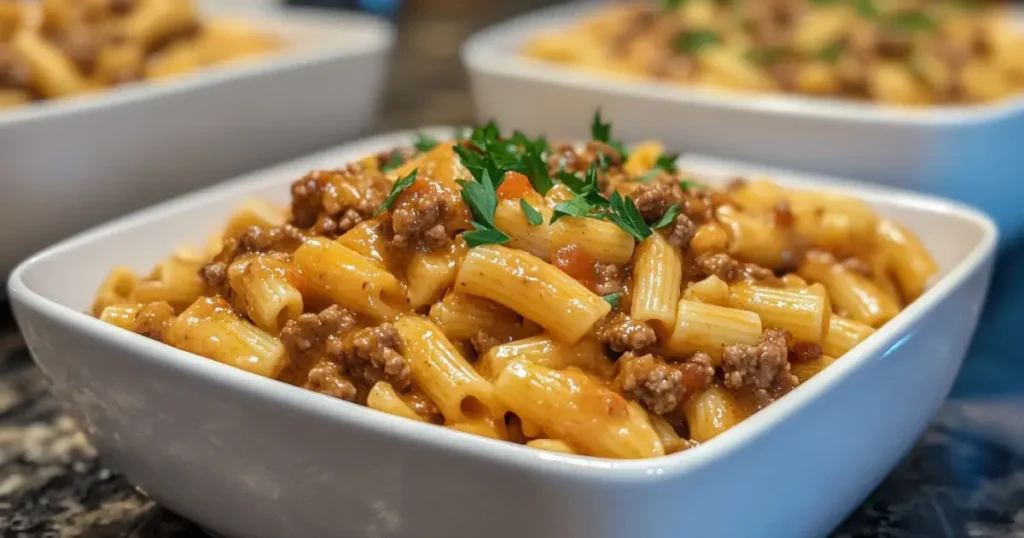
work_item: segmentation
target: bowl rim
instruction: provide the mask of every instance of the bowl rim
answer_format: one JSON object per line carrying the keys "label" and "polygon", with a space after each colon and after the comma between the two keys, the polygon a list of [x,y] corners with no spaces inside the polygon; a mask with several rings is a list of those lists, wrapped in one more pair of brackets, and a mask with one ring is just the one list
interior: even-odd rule
{"label": "bowl rim", "polygon": [[922,107],[903,107],[838,98],[822,98],[767,92],[744,92],[682,85],[643,79],[620,79],[587,70],[526,57],[504,48],[511,44],[521,45],[526,38],[559,28],[583,15],[598,11],[615,0],[579,0],[567,4],[542,8],[501,22],[476,32],[460,47],[460,56],[467,71],[526,80],[532,83],[560,86],[577,91],[598,92],[608,97],[628,97],[645,99],[670,105],[688,105],[784,118],[799,118],[838,121],[866,125],[929,127],[962,126],[984,124],[1024,115],[1024,93],[998,101],[973,105],[946,105]]}
{"label": "bowl rim", "polygon": [[696,155],[679,163],[685,168],[690,161],[702,166],[744,170],[744,166],[780,174],[776,178],[781,185],[810,186],[861,197],[870,204],[883,199],[889,204],[938,213],[981,231],[982,238],[950,271],[903,311],[835,364],[782,398],[709,442],[682,452],[647,460],[619,460],[553,453],[404,419],[243,371],[115,327],[40,294],[27,284],[24,277],[36,266],[70,251],[99,242],[115,240],[120,233],[138,225],[175,219],[195,210],[197,205],[233,199],[240,200],[260,189],[284,184],[298,172],[330,162],[345,161],[412,142],[418,132],[442,137],[453,132],[451,127],[433,127],[382,134],[322,151],[157,204],[91,229],[49,247],[21,262],[8,278],[8,292],[17,316],[19,308],[29,309],[62,329],[78,333],[141,360],[145,360],[233,391],[239,391],[345,427],[355,427],[407,443],[423,444],[496,464],[537,469],[562,478],[595,478],[623,485],[639,484],[684,474],[730,455],[814,402],[843,379],[883,355],[908,335],[916,323],[974,276],[994,255],[998,232],[992,220],[979,210],[937,197],[894,189]]}
{"label": "bowl rim", "polygon": [[86,95],[45,101],[0,112],[0,131],[16,128],[21,125],[97,113],[121,106],[153,102],[172,95],[211,88],[227,82],[248,80],[283,70],[313,66],[330,61],[358,57],[391,49],[395,41],[395,29],[391,23],[378,16],[346,11],[338,12],[301,8],[257,9],[213,2],[208,11],[216,17],[244,20],[264,29],[275,26],[299,29],[303,27],[337,25],[350,28],[350,32],[359,34],[357,39],[325,39],[307,46],[301,40],[264,56],[247,61],[217,65],[199,69],[180,77],[157,81],[143,80]]}

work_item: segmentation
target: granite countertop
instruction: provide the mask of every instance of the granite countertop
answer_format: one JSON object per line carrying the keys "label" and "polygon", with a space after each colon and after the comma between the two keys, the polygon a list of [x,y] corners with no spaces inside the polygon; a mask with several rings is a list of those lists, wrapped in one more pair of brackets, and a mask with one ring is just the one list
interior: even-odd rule
{"label": "granite countertop", "polygon": [[[1023,246],[1002,255],[980,330],[953,393],[919,443],[888,479],[833,533],[834,537],[1024,537],[1024,357],[1009,343],[1024,314],[1024,282],[1015,277],[1024,274]],[[148,500],[120,475],[105,469],[93,448],[48,392],[42,373],[32,364],[5,305],[0,305],[0,537],[183,538],[206,535],[196,526]],[[465,124],[474,121],[465,78],[455,55],[459,44],[472,30],[547,1],[541,0],[514,3],[459,0],[433,1],[428,11],[423,0],[411,3],[400,19],[400,36],[386,104],[376,129],[382,131],[428,124]]]}

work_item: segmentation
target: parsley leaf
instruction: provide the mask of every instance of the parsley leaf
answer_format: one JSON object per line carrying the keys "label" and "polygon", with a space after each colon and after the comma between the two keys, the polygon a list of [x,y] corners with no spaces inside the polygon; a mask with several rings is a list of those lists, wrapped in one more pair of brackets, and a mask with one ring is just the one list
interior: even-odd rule
{"label": "parsley leaf", "polygon": [[520,206],[530,226],[537,226],[543,223],[543,217],[541,213],[527,202],[524,198],[520,198]]}
{"label": "parsley leaf", "polygon": [[678,181],[680,186],[684,191],[689,191],[691,190],[703,188],[703,185],[691,179],[686,179]]}
{"label": "parsley leaf", "polygon": [[552,224],[556,222],[561,218],[567,216],[584,218],[590,216],[592,212],[596,209],[587,199],[585,195],[578,195],[567,201],[556,204],[553,209],[553,214],[550,223]]}
{"label": "parsley leaf", "polygon": [[610,143],[611,124],[602,122],[600,108],[595,113],[593,117],[591,129],[591,138],[596,141]]}
{"label": "parsley leaf", "polygon": [[856,0],[855,2],[857,11],[862,17],[869,18],[875,18],[878,16],[878,12],[872,0]]}
{"label": "parsley leaf", "polygon": [[610,211],[605,215],[608,219],[630,234],[640,242],[650,236],[653,232],[646,223],[631,199],[627,197],[623,198],[618,192],[613,192],[610,202]]}
{"label": "parsley leaf", "polygon": [[473,224],[475,231],[465,232],[461,235],[470,248],[488,244],[502,244],[506,243],[511,239],[505,233],[496,228],[479,226],[475,221]]}
{"label": "parsley leaf", "polygon": [[403,164],[405,160],[400,150],[396,149],[389,154],[388,159],[385,164],[381,166],[381,171],[387,172],[399,167]]}
{"label": "parsley leaf", "polygon": [[786,49],[782,47],[757,47],[749,50],[745,55],[747,60],[759,66],[769,66],[774,64],[781,60],[786,54]]}
{"label": "parsley leaf", "polygon": [[474,218],[474,223],[484,227],[494,228],[494,215],[497,205],[496,188],[492,182],[488,171],[484,170],[478,181],[472,181],[460,180],[461,190],[461,196],[468,206]]}
{"label": "parsley leaf", "polygon": [[652,226],[653,229],[659,229],[668,226],[674,222],[680,211],[679,204],[672,204],[667,210],[663,216],[656,222]]}
{"label": "parsley leaf", "polygon": [[833,64],[838,61],[845,49],[843,42],[835,42],[824,47],[815,54],[816,59],[828,63]]}
{"label": "parsley leaf", "polygon": [[524,173],[530,181],[535,191],[544,196],[554,185],[550,176],[547,163],[543,157],[543,150],[534,145],[528,143],[523,157]]}
{"label": "parsley leaf", "polygon": [[677,52],[686,53],[696,53],[707,47],[721,43],[720,37],[714,32],[706,29],[694,29],[679,33],[675,38],[673,42],[673,47]]}
{"label": "parsley leaf", "polygon": [[657,177],[663,172],[671,174],[675,174],[677,170],[676,162],[679,157],[679,153],[674,154],[662,154],[657,158],[655,166],[643,175],[633,180],[634,182],[643,183],[649,182]]}
{"label": "parsley leaf", "polygon": [[619,291],[603,296],[602,297],[613,309],[618,308],[621,297],[623,293],[622,291]]}
{"label": "parsley leaf", "polygon": [[578,193],[583,191],[585,187],[585,184],[576,174],[562,170],[556,174],[556,178],[573,192]]}
{"label": "parsley leaf", "polygon": [[417,150],[421,152],[429,151],[438,145],[439,142],[433,137],[421,133],[417,133],[414,145]]}
{"label": "parsley leaf", "polygon": [[392,188],[388,196],[379,208],[375,215],[378,216],[388,210],[393,204],[398,195],[403,191],[411,186],[415,182],[418,170],[419,169],[414,169],[410,174],[396,181],[392,186]]}

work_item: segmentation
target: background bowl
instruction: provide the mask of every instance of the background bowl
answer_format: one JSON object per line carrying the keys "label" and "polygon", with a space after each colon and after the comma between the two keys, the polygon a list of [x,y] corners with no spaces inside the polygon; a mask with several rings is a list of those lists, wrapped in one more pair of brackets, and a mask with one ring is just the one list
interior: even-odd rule
{"label": "background bowl", "polygon": [[1003,241],[1008,243],[1024,237],[1024,212],[1019,208],[1024,196],[1024,96],[988,105],[903,108],[839,99],[817,99],[792,95],[735,93],[640,81],[628,81],[519,56],[518,50],[531,36],[561,28],[601,7],[602,2],[585,2],[541,10],[500,24],[476,34],[463,46],[462,57],[470,75],[479,120],[494,119],[506,127],[558,137],[582,138],[596,107],[611,121],[616,135],[632,142],[645,138],[661,139],[671,151],[700,152],[790,168],[859,179],[940,195],[972,204],[990,213],[1003,231]]}
{"label": "background bowl", "polygon": [[[992,221],[974,210],[923,195],[772,170],[782,185],[826,189],[861,197],[883,215],[894,217],[918,233],[941,267],[941,279],[916,302],[832,366],[775,403],[707,444],[675,455],[650,460],[616,461],[548,453],[402,419],[250,374],[123,331],[84,314],[100,281],[112,266],[124,264],[142,272],[183,242],[201,243],[248,195],[286,201],[289,183],[311,169],[336,166],[413,140],[410,133],[377,137],[269,169],[142,211],[68,240],[29,259],[12,272],[8,293],[33,357],[105,459],[162,505],[223,536],[254,538],[341,536],[548,538],[641,536],[645,538],[775,536],[822,537],[867,495],[914,442],[948,392],[976,325],[990,277],[996,234]],[[680,165],[716,182],[750,171],[745,165],[692,156]],[[441,138],[452,131],[426,131]]]}
{"label": "background bowl", "polygon": [[30,253],[61,238],[118,215],[228,177],[323,148],[360,133],[373,121],[382,93],[393,36],[392,28],[384,21],[363,15],[276,9],[262,1],[244,5],[239,0],[201,1],[203,13],[245,20],[284,39],[284,49],[243,63],[219,66],[166,81],[135,84],[80,98],[52,101],[0,113],[0,275],[7,275],[11,268]]}

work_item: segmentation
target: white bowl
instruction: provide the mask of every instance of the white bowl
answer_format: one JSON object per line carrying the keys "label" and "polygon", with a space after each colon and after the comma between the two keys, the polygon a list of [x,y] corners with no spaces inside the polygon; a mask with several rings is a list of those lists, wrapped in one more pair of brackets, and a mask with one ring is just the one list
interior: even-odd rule
{"label": "white bowl", "polygon": [[1024,212],[1020,208],[1024,190],[1024,96],[984,106],[956,106],[915,109],[890,107],[847,100],[767,94],[740,94],[652,82],[619,80],[608,76],[525,58],[516,51],[531,37],[566,26],[601,6],[601,2],[584,2],[542,10],[503,23],[476,34],[463,45],[462,56],[470,76],[479,119],[496,119],[505,127],[575,139],[585,136],[594,110],[600,106],[605,117],[613,119],[613,133],[631,142],[650,137],[664,141],[671,150],[700,152],[843,177],[850,177],[940,195],[972,204],[994,215],[1007,243],[1024,235]]}
{"label": "white bowl", "polygon": [[0,275],[6,276],[16,263],[44,246],[100,222],[218,180],[331,146],[361,132],[372,123],[382,92],[394,32],[385,21],[361,15],[273,9],[265,5],[240,6],[237,0],[203,1],[204,13],[237,17],[284,38],[286,48],[245,63],[215,67],[170,81],[134,84],[92,96],[48,102],[0,114]]}
{"label": "white bowl", "polygon": [[[381,136],[264,171],[148,209],[72,238],[25,261],[10,275],[9,294],[31,353],[106,460],[164,506],[223,536],[257,538],[338,536],[552,538],[821,536],[836,525],[879,482],[916,439],[948,392],[976,325],[990,277],[997,232],[989,218],[964,206],[921,195],[781,173],[777,176],[783,185],[824,187],[863,197],[883,214],[893,216],[920,233],[941,266],[941,279],[915,303],[829,369],[756,415],[707,444],[679,454],[651,460],[617,461],[548,453],[402,419],[240,371],[107,325],[85,314],[97,286],[111,266],[124,262],[143,271],[182,242],[200,242],[248,194],[285,201],[289,183],[311,168],[337,165],[412,139],[407,133]],[[743,169],[736,165],[697,158],[683,161],[684,165],[723,179]]]}

